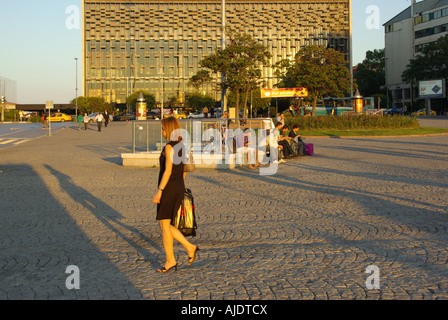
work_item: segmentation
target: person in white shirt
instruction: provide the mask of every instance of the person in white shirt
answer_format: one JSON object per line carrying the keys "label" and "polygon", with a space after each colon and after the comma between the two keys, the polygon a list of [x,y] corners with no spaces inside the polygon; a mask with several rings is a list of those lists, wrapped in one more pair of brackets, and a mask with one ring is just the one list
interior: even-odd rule
{"label": "person in white shirt", "polygon": [[98,132],[101,132],[102,123],[104,119],[104,118],[102,113],[98,113],[96,117],[96,120],[98,128]]}
{"label": "person in white shirt", "polygon": [[279,122],[283,125],[285,125],[284,114],[282,113],[276,118],[277,122]]}
{"label": "person in white shirt", "polygon": [[88,113],[85,113],[83,119],[83,121],[85,129],[86,131],[88,128],[88,124],[90,120],[87,114]]}

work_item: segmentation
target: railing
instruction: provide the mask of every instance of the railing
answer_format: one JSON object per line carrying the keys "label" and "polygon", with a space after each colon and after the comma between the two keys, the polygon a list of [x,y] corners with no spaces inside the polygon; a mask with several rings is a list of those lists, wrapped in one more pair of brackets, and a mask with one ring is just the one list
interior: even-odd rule
{"label": "railing", "polygon": [[[261,129],[270,130],[274,129],[274,125],[272,119],[268,118],[261,118],[251,119],[245,118],[241,119],[213,118],[202,118],[198,119],[179,119],[181,126],[188,134],[183,135],[183,142],[194,147],[200,145],[200,150],[207,146],[214,137],[206,137],[211,131],[207,129],[213,129],[221,134],[224,139],[226,132],[230,130],[240,130],[251,129],[256,132]],[[161,151],[166,142],[161,133],[161,120],[142,120],[142,121],[132,121],[132,148],[134,153]]]}

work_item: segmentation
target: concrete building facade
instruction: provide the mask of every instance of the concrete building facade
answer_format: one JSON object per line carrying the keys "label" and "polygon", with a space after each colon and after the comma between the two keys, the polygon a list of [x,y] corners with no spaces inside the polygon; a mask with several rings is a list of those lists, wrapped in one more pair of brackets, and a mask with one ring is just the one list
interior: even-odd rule
{"label": "concrete building facade", "polygon": [[[186,92],[191,91],[187,84],[189,80],[198,70],[200,59],[221,47],[222,0],[213,0],[82,0],[83,22],[83,96],[103,97],[106,102],[124,103],[130,94],[138,90],[144,90],[154,94],[157,101],[173,96],[182,102]],[[226,25],[238,31],[251,35],[269,48],[272,55],[271,65],[282,59],[291,58],[304,46],[316,44],[332,48],[344,53],[350,61],[351,11],[351,0],[226,0]],[[271,87],[276,83],[272,68],[268,67],[263,69],[263,75],[266,86]],[[213,84],[203,90],[220,100],[220,94]],[[219,82],[219,74],[215,80]]]}
{"label": "concrete building facade", "polygon": [[448,34],[448,0],[427,0],[418,2],[414,2],[412,5],[384,24],[385,32],[386,83],[391,104],[400,108],[404,107],[409,108],[412,104],[412,100],[417,99],[416,93],[411,90],[411,84],[402,82],[402,75],[410,61],[421,51],[423,47],[435,42],[439,38]]}

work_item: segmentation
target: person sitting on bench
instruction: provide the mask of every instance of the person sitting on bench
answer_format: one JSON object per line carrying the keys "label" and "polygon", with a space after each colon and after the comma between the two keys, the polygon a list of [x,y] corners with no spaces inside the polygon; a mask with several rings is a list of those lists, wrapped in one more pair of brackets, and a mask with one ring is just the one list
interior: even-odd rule
{"label": "person sitting on bench", "polygon": [[293,139],[298,144],[297,153],[300,157],[301,156],[305,155],[305,144],[302,139],[300,135],[298,135],[299,126],[297,125],[293,125],[293,127],[288,136]]}
{"label": "person sitting on bench", "polygon": [[291,147],[288,141],[287,142],[287,138],[282,136],[280,131],[283,126],[284,125],[280,122],[277,122],[275,128],[277,130],[278,144],[281,150],[282,149],[283,150],[283,154],[284,158],[290,158],[294,156],[294,152]]}

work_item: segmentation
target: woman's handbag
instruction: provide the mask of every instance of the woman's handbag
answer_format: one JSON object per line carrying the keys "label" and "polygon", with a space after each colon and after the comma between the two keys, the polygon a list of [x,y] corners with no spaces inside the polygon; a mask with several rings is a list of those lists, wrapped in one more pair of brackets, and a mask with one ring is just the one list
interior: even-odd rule
{"label": "woman's handbag", "polygon": [[184,198],[181,206],[178,211],[173,218],[171,224],[179,230],[184,236],[188,236],[195,237],[196,235],[196,231],[197,227],[195,213],[194,198],[192,194],[190,189],[186,189],[184,194]]}
{"label": "woman's handbag", "polygon": [[184,166],[184,172],[194,172],[196,169],[193,158],[193,156],[191,153],[188,158],[187,156],[187,162]]}

